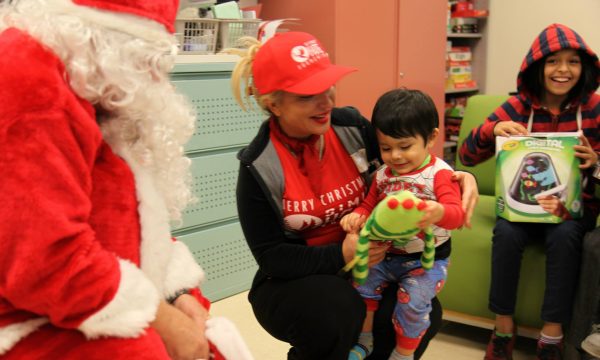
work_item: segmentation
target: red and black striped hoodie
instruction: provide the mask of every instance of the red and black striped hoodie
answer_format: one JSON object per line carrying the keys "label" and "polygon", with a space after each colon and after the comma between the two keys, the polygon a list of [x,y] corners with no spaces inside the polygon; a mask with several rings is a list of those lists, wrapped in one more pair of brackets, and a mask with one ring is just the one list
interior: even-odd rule
{"label": "red and black striped hoodie", "polygon": [[[491,114],[482,125],[472,130],[470,134],[466,137],[459,150],[460,161],[467,166],[473,166],[495,155],[495,141],[493,133],[494,127],[499,121],[513,121],[522,123],[526,129],[531,112],[534,112],[533,122],[531,132],[573,132],[578,130],[576,118],[577,110],[581,106],[582,118],[582,131],[596,152],[600,154],[600,135],[597,128],[600,123],[600,96],[595,92],[599,84],[600,79],[596,78],[594,90],[589,93],[574,99],[562,109],[559,114],[554,114],[540,104],[539,99],[524,86],[523,79],[524,73],[531,65],[552,53],[564,49],[573,49],[578,50],[591,59],[590,63],[600,69],[598,57],[575,31],[561,24],[552,24],[543,30],[533,43],[522,63],[517,79],[517,86],[518,94],[511,97]],[[585,191],[584,199],[591,200],[593,193],[593,185],[591,181]]]}

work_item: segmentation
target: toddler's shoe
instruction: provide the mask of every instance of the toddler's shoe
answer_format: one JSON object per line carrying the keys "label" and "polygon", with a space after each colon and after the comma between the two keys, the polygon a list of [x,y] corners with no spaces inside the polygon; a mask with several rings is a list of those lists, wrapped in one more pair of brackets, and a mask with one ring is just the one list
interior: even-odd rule
{"label": "toddler's shoe", "polygon": [[512,337],[502,337],[496,335],[496,330],[494,329],[491,336],[490,340],[488,343],[484,360],[512,360],[512,354],[514,346],[516,339],[516,333],[514,330]]}
{"label": "toddler's shoe", "polygon": [[536,360],[562,360],[563,341],[558,344],[548,344],[538,341],[537,345],[536,356]]}
{"label": "toddler's shoe", "polygon": [[595,357],[600,358],[600,324],[598,325],[594,325],[593,333],[589,335],[582,341],[581,345],[582,349],[586,351],[589,354]]}
{"label": "toddler's shoe", "polygon": [[360,344],[356,344],[350,351],[349,355],[348,360],[363,360],[367,357],[368,353],[366,348]]}

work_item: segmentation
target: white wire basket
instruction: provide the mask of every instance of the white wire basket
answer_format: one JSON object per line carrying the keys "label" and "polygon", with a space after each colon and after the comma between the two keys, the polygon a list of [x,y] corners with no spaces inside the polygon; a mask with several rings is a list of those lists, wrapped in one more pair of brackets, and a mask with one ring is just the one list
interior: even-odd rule
{"label": "white wire basket", "polygon": [[175,35],[179,44],[179,54],[214,54],[216,51],[216,46],[219,28],[219,20],[214,19],[194,18],[177,18],[175,25]]}
{"label": "white wire basket", "polygon": [[248,36],[256,38],[258,34],[258,31],[261,20],[257,19],[220,19],[219,39],[218,50],[221,50],[227,48],[239,48],[240,46],[238,40],[242,37]]}

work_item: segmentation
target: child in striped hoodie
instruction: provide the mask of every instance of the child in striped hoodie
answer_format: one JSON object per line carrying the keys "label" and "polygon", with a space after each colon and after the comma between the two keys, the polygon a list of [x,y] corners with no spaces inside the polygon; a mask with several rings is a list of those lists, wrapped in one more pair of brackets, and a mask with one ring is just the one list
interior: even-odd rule
{"label": "child in striped hoodie", "polygon": [[580,263],[582,239],[585,233],[593,228],[598,214],[598,200],[594,198],[594,183],[592,175],[597,163],[600,146],[598,127],[600,119],[600,95],[595,93],[599,85],[600,67],[597,56],[576,32],[564,25],[552,24],[542,31],[534,41],[522,64],[517,80],[518,94],[510,98],[467,136],[459,151],[461,161],[468,166],[475,165],[495,155],[495,136],[525,135],[534,132],[570,132],[581,131],[581,145],[575,146],[576,154],[581,160],[580,167],[584,175],[584,217],[580,219],[568,219],[564,212],[564,208],[557,197],[549,196],[539,200],[540,205],[548,212],[565,218],[561,224],[514,223],[498,217],[494,231],[492,253],[492,277],[488,308],[496,314],[495,326],[485,356],[485,360],[512,359],[515,327],[513,319],[522,253],[525,246],[533,241],[544,241],[547,259],[545,296],[540,316],[544,322],[537,348],[537,359],[562,359],[563,336],[562,325],[569,322]]}

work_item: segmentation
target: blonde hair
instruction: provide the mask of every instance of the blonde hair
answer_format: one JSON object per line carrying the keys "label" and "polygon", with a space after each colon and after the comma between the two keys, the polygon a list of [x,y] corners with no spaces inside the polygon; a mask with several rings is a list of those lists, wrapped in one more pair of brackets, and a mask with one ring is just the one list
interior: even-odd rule
{"label": "blonde hair", "polygon": [[235,66],[231,76],[231,87],[233,95],[236,101],[244,111],[248,111],[254,108],[253,98],[260,108],[267,113],[272,115],[267,104],[277,101],[282,91],[276,91],[266,94],[259,94],[258,90],[254,84],[252,77],[253,62],[256,55],[262,45],[260,41],[252,37],[241,37],[238,42],[242,48],[234,48],[224,49],[222,53],[232,54],[240,56],[240,59]]}
{"label": "blonde hair", "polygon": [[44,9],[50,5],[44,0],[17,1],[13,6],[0,5],[0,31],[12,26],[23,30],[51,49],[63,62],[69,75],[70,86],[76,94],[93,104],[97,110],[97,119],[105,140],[115,149],[124,146],[129,148],[134,158],[151,173],[159,191],[164,198],[171,219],[177,221],[181,219],[182,211],[194,198],[191,189],[190,159],[185,156],[183,145],[193,134],[195,118],[194,109],[184,96],[177,93],[169,80],[168,74],[173,64],[173,58],[168,56],[174,43],[174,38],[150,42],[116,31],[109,30],[74,16],[66,15],[59,16],[47,14]]}

